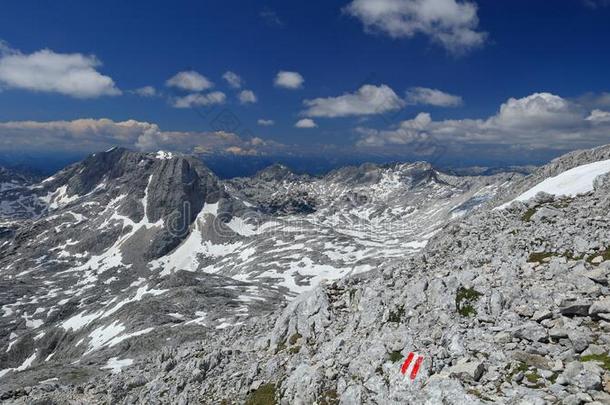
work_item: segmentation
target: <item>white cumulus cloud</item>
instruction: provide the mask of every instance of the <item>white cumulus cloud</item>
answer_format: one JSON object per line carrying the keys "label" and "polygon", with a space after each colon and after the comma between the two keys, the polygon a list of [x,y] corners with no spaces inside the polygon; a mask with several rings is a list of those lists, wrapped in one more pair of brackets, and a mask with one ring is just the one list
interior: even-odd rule
{"label": "white cumulus cloud", "polygon": [[364,85],[354,93],[347,93],[337,97],[319,98],[304,101],[304,105],[308,108],[301,114],[316,117],[342,117],[349,116],[382,114],[389,111],[397,110],[404,107],[406,103],[387,85]]}
{"label": "white cumulus cloud", "polygon": [[422,87],[413,87],[407,91],[406,98],[407,105],[429,105],[441,107],[456,107],[462,105],[463,101],[461,97],[447,93],[437,89]]}
{"label": "white cumulus cloud", "polygon": [[241,103],[244,104],[251,103],[255,103],[257,102],[257,98],[254,92],[250,90],[244,90],[239,93],[238,97]]}
{"label": "white cumulus cloud", "polygon": [[536,93],[519,99],[511,98],[501,105],[499,113],[491,119],[490,123],[501,127],[522,128],[540,127],[551,128],[559,127],[564,128],[581,122],[585,114],[581,107],[559,96],[548,93]]}
{"label": "white cumulus cloud", "polygon": [[7,87],[42,92],[58,93],[77,98],[94,98],[102,96],[109,96],[120,95],[121,92],[110,77],[102,74],[97,70],[102,64],[94,55],[85,55],[78,53],[65,54],[46,49],[27,54],[11,48],[0,40],[0,85]]}
{"label": "white cumulus cloud", "polygon": [[590,121],[596,123],[606,122],[610,122],[610,112],[597,109],[594,109],[586,119],[588,121]]}
{"label": "white cumulus cloud", "polygon": [[503,146],[513,148],[523,148],[529,150],[553,149],[564,150],[589,147],[608,143],[610,130],[610,113],[600,110],[589,112],[582,106],[550,93],[536,93],[520,98],[511,98],[502,104],[497,113],[485,119],[467,119],[434,121],[428,113],[420,113],[415,118],[401,122],[397,127],[384,130],[358,127],[357,132],[362,134],[357,146],[364,147],[387,147],[403,145],[421,144],[427,142],[450,147],[466,148],[470,145]]}
{"label": "white cumulus cloud", "polygon": [[181,71],[166,81],[166,85],[169,87],[174,87],[183,90],[196,92],[205,90],[209,89],[213,87],[213,83],[207,78],[199,73],[195,71]]}
{"label": "white cumulus cloud", "polygon": [[477,7],[474,2],[465,0],[354,0],[344,8],[345,12],[359,19],[364,25],[366,31],[383,33],[394,38],[410,38],[418,34],[426,35],[434,42],[439,44],[452,53],[461,53],[483,45],[487,34],[478,30],[479,19],[477,13]]}
{"label": "white cumulus cloud", "polygon": [[313,128],[317,127],[317,125],[312,119],[308,118],[303,118],[305,119],[301,119],[295,123],[295,127],[298,128]]}
{"label": "white cumulus cloud", "polygon": [[274,82],[275,86],[290,89],[297,89],[301,88],[304,82],[304,78],[301,74],[297,72],[287,71],[279,71],[276,76]]}
{"label": "white cumulus cloud", "polygon": [[241,77],[235,73],[231,71],[228,71],[223,74],[222,78],[233,88],[234,88],[238,89],[242,87],[243,83],[243,81]]}
{"label": "white cumulus cloud", "polygon": [[226,95],[222,92],[217,91],[205,94],[195,93],[185,95],[187,96],[173,98],[171,102],[174,108],[190,108],[198,106],[207,106],[217,104],[223,104],[226,99]]}

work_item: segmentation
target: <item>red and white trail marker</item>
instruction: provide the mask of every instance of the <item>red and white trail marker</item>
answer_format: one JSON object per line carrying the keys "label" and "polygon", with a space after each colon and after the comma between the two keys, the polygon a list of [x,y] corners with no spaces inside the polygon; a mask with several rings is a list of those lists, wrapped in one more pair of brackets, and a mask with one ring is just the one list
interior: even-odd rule
{"label": "red and white trail marker", "polygon": [[415,380],[425,356],[423,356],[413,352],[410,352],[402,365],[400,372],[404,375],[409,377],[411,381]]}

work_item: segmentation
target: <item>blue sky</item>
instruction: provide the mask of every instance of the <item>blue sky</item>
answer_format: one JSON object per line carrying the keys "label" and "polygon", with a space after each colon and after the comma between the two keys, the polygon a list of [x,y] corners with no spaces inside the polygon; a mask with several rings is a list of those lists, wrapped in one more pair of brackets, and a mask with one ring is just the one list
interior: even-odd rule
{"label": "blue sky", "polygon": [[[572,149],[610,143],[610,24],[610,2],[603,0],[515,1],[414,0],[272,1],[108,1],[101,4],[78,1],[22,1],[4,1],[0,29],[0,150],[17,152],[56,151],[66,153],[92,152],[115,144],[143,150],[163,149],[246,158],[265,156],[357,156],[361,160],[430,159],[442,155],[456,162],[499,164],[538,162]],[[229,71],[239,76],[241,84],[233,86],[223,77]]]}

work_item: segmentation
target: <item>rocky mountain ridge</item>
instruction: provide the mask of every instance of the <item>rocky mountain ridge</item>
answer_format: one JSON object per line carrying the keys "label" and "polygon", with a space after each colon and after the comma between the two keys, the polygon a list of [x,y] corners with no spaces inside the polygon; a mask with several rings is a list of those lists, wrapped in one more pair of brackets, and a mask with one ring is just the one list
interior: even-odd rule
{"label": "rocky mountain ridge", "polygon": [[[421,252],[375,270],[323,284],[297,297],[285,309],[257,318],[196,343],[166,348],[160,355],[141,359],[120,373],[100,377],[74,388],[52,383],[34,388],[13,401],[20,403],[30,397],[62,401],[104,403],[242,403],[322,404],[395,403],[431,404],[440,403],[573,404],[610,402],[609,383],[610,314],[608,280],[610,273],[610,225],[607,219],[610,208],[610,174],[597,178],[593,192],[569,198],[542,194],[526,202],[516,202],[503,209],[476,211],[444,227]],[[422,369],[413,381],[400,374],[401,364],[410,351],[423,355]]]}
{"label": "rocky mountain ridge", "polygon": [[[206,200],[176,247],[157,257],[139,254],[102,271],[94,285],[116,276],[125,290],[124,272],[141,271],[123,296],[111,293],[105,310],[79,302],[69,317],[43,319],[43,325],[32,324],[41,318],[24,303],[4,309],[7,327],[16,330],[5,309],[18,313],[33,343],[21,336],[8,339],[15,356],[2,380],[9,388],[3,397],[17,404],[35,398],[86,403],[239,403],[269,394],[281,403],[420,403],[493,401],[500,403],[537,403],[593,400],[606,401],[604,358],[607,349],[603,303],[607,294],[608,178],[600,177],[589,194],[569,198],[542,196],[498,210],[476,210],[504,188],[511,188],[510,196],[519,194],[510,187],[520,178],[504,174],[489,178],[451,176],[422,163],[384,167],[366,166],[341,170],[321,179],[294,175],[279,167],[260,177],[219,182],[221,191]],[[47,342],[47,323],[54,325],[56,340],[78,343],[84,348],[57,352],[58,362],[46,366],[39,355],[48,353],[34,342]],[[149,187],[144,184],[136,199],[141,205],[128,223],[142,233],[153,228],[147,205],[140,202]],[[425,356],[419,376],[412,382],[402,376],[399,365],[410,351]],[[96,315],[101,321],[84,325],[80,333],[57,326],[76,316]],[[64,371],[57,382],[51,369],[76,356],[85,359]],[[61,209],[77,212],[70,194],[50,199]],[[311,210],[295,209],[294,196],[310,196]],[[151,358],[141,345],[166,348]],[[188,312],[187,303],[198,303],[199,310]],[[101,366],[118,374],[93,372]],[[93,191],[97,186],[87,185],[78,192]],[[194,293],[182,301],[186,290]]]}

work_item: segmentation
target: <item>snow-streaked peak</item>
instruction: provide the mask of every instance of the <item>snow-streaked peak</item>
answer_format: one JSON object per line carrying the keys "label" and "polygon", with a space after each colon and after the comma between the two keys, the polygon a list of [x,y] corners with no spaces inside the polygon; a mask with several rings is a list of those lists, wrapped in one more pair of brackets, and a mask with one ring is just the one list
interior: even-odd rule
{"label": "snow-streaked peak", "polygon": [[173,158],[174,156],[175,155],[171,152],[160,150],[156,153],[155,157],[160,160],[168,160]]}

